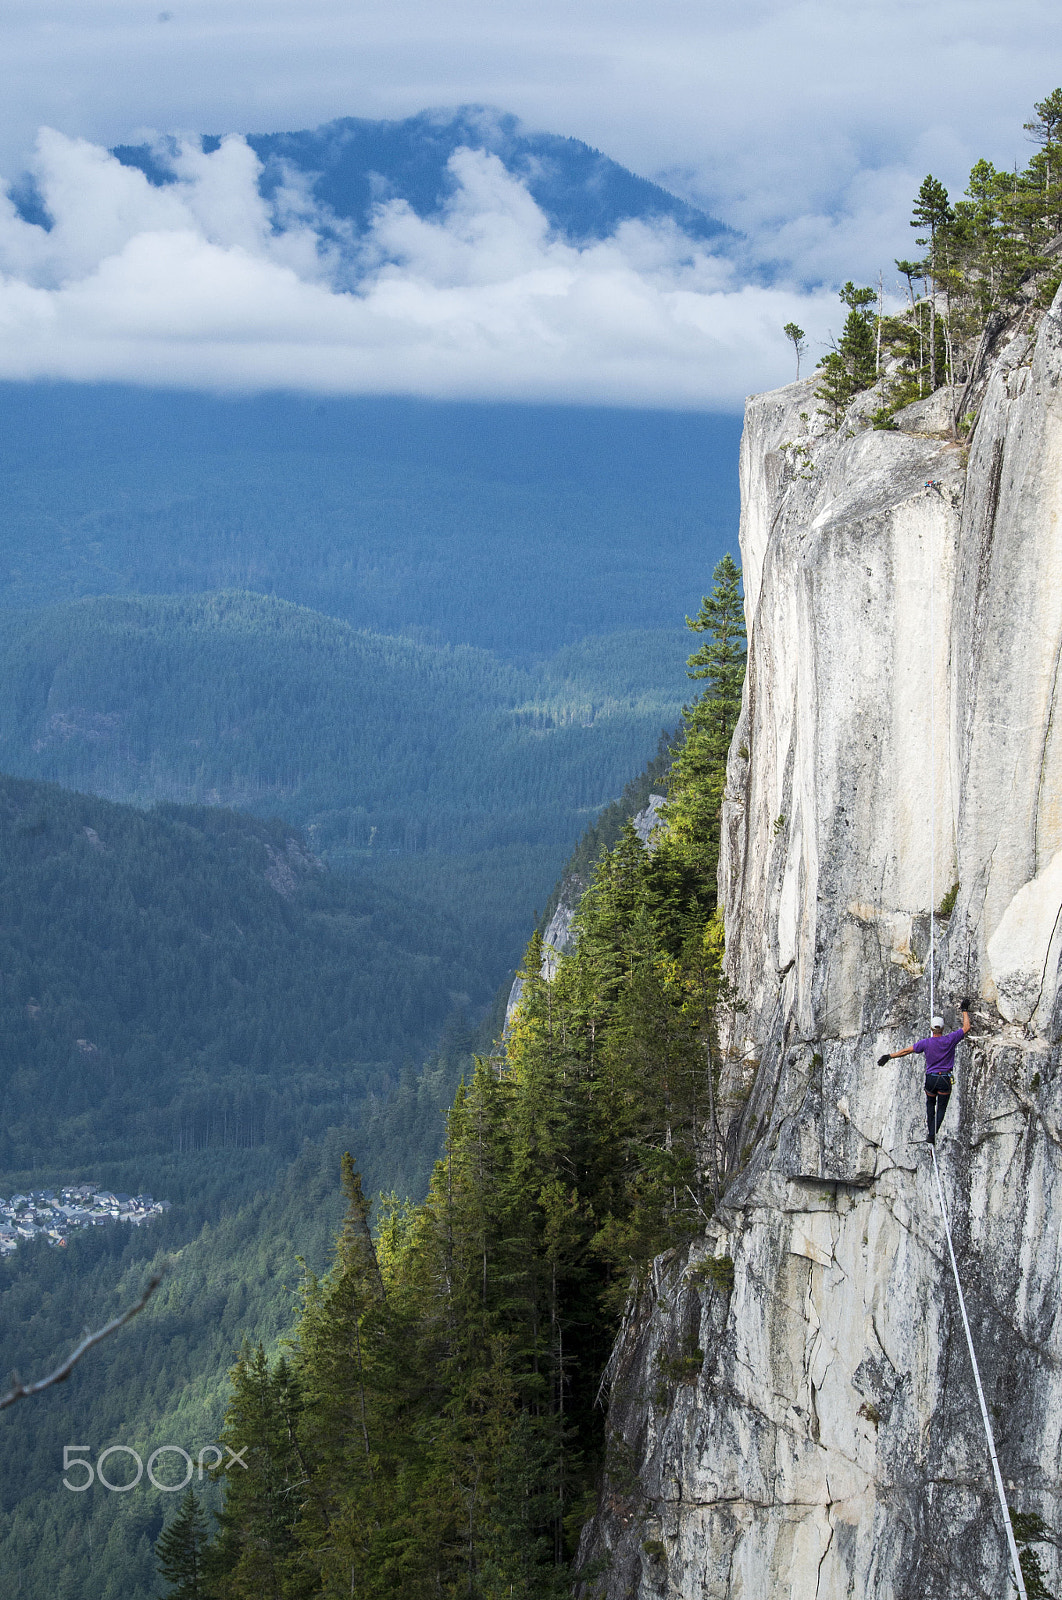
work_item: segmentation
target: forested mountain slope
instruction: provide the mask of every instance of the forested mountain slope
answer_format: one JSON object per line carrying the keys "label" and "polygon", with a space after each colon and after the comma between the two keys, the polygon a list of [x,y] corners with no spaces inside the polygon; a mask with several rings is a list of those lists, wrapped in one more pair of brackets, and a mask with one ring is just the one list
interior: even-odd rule
{"label": "forested mountain slope", "polygon": [[571,647],[530,672],[468,647],[451,648],[373,634],[273,598],[236,592],[204,596],[88,600],[42,612],[0,611],[0,768],[133,802],[184,800],[248,807],[311,825],[315,846],[369,851],[464,850],[514,844],[569,843],[581,819],[613,797],[680,709],[682,642],[680,631],[630,633]]}
{"label": "forested mountain slope", "polygon": [[487,1001],[489,989],[470,996],[459,925],[381,887],[324,872],[290,828],[211,808],[166,807],[147,813],[23,780],[2,778],[0,788],[0,1012],[6,1067],[0,1165],[9,1170],[203,1148],[269,1147],[279,1154],[296,1152],[305,1136],[351,1120],[367,1091],[380,1092],[408,1059],[422,1061],[454,1006]]}
{"label": "forested mountain slope", "polygon": [[227,595],[90,599],[40,612],[0,611],[0,770],[61,782],[68,787],[142,804],[165,800],[238,806],[305,826],[313,849],[329,862],[432,909],[428,917],[462,924],[467,975],[457,988],[488,994],[512,969],[565,855],[595,812],[613,798],[680,714],[682,631],[631,631],[581,641],[529,669],[478,650],[382,636],[264,595]]}
{"label": "forested mountain slope", "polygon": [[[31,1596],[79,1600],[87,1572],[102,1600],[152,1595],[153,1550],[169,1501],[149,1486],[125,1499],[97,1486],[83,1499],[62,1488],[55,1470],[71,1427],[90,1444],[89,1457],[119,1439],[147,1455],[162,1442],[191,1451],[217,1436],[228,1391],[226,1371],[248,1332],[273,1350],[295,1315],[299,1254],[320,1270],[342,1207],[337,1180],[342,1149],[358,1148],[368,1183],[418,1194],[437,1153],[458,1072],[472,1072],[472,1034],[455,1013],[419,1077],[406,1066],[396,1101],[362,1102],[367,1070],[336,1059],[335,1021],[367,1034],[380,1023],[389,1043],[400,1041],[402,983],[411,969],[445,978],[447,951],[459,965],[466,956],[420,908],[328,878],[286,827],[217,810],[167,806],[148,814],[10,778],[0,782],[0,969],[6,974],[0,1023],[13,1055],[3,1178],[8,1190],[83,1178],[150,1191],[175,1203],[165,1220],[142,1231],[112,1230],[74,1238],[65,1253],[26,1244],[0,1267],[0,1341],[20,1373],[42,1372],[67,1350],[70,1330],[104,1319],[136,1296],[152,1263],[176,1251],[165,1285],[142,1318],[37,1411],[17,1408],[4,1418],[11,1471],[0,1473],[0,1505],[9,1516],[0,1539],[0,1572]],[[315,1139],[281,1181],[284,1154],[308,1134]],[[601,824],[611,838],[619,827],[617,805]],[[600,833],[591,829],[578,857],[593,853]],[[321,1136],[321,1129],[353,1118],[354,1127]],[[424,1004],[448,998],[429,984]],[[367,984],[376,1009],[362,1016]],[[377,1014],[383,998],[395,1016]]]}
{"label": "forested mountain slope", "polygon": [[[26,1600],[80,1600],[88,1573],[101,1600],[155,1595],[154,1549],[170,1500],[147,1484],[126,1499],[97,1485],[83,1498],[63,1489],[57,1467],[72,1427],[94,1460],[104,1445],[122,1440],[146,1458],[159,1443],[175,1443],[193,1454],[218,1434],[229,1391],[228,1368],[248,1333],[274,1351],[297,1313],[298,1255],[321,1271],[343,1209],[338,1179],[342,1150],[358,1149],[368,1185],[420,1196],[436,1159],[458,1077],[475,1070],[470,1050],[489,1046],[454,1012],[426,1062],[410,1040],[396,1096],[362,1101],[358,1071],[320,1062],[337,995],[327,964],[330,950],[352,963],[344,998],[357,1008],[364,980],[391,1004],[410,967],[424,971],[424,941],[462,963],[468,951],[414,904],[329,879],[285,827],[223,812],[172,806],[146,815],[37,784],[4,779],[0,784],[0,968],[6,977],[0,1022],[12,1051],[7,1104],[34,1108],[31,1121],[10,1120],[0,1193],[82,1179],[154,1193],[173,1202],[172,1212],[144,1230],[94,1230],[58,1252],[35,1242],[0,1263],[0,1340],[10,1364],[27,1377],[51,1367],[85,1323],[97,1325],[137,1297],[151,1267],[170,1257],[168,1276],[146,1313],[82,1368],[64,1389],[4,1415],[5,1448],[0,1473],[0,1581],[20,1585]],[[574,858],[581,864],[621,830],[620,812],[638,803],[647,775],[587,834]],[[247,1026],[265,999],[264,1027],[253,1039],[258,1066],[246,1071]],[[407,915],[408,947],[379,936]],[[364,941],[349,938],[352,912],[374,948],[366,971]],[[284,1058],[293,1032],[306,1047],[293,1067]],[[285,1174],[284,1157],[306,1135],[312,1139]],[[346,1023],[370,1032],[376,1021],[353,1012]],[[247,963],[262,965],[261,982],[248,981]],[[382,1019],[389,1043],[402,1023]],[[119,1482],[125,1458],[107,1468]],[[346,1131],[320,1131],[352,1117]]]}
{"label": "forested mountain slope", "polygon": [[467,643],[512,658],[542,657],[589,635],[674,626],[700,602],[699,576],[721,553],[737,515],[736,453],[741,424],[737,417],[542,406],[449,404],[384,399],[222,398],[102,386],[0,384],[0,605],[38,607],[93,594],[167,594],[237,588],[272,594],[384,634],[415,631],[444,643]]}
{"label": "forested mountain slope", "polygon": [[[32,1599],[81,1600],[89,1578],[100,1600],[147,1600],[156,1593],[153,1548],[168,1500],[148,1484],[128,1498],[97,1487],[85,1498],[62,1487],[63,1447],[77,1434],[93,1458],[110,1443],[128,1444],[146,1461],[156,1445],[174,1444],[195,1453],[218,1435],[228,1391],[227,1372],[245,1336],[264,1340],[271,1350],[292,1325],[301,1258],[321,1269],[342,1210],[337,1181],[342,1150],[372,1146],[366,1172],[375,1188],[417,1180],[439,1150],[446,1106],[473,1041],[466,1010],[489,1001],[489,990],[467,995],[468,945],[459,923],[377,885],[327,873],[289,826],[214,808],[163,806],[148,813],[27,780],[0,777],[0,1004],[5,1114],[0,1140],[0,1194],[84,1180],[167,1199],[174,1209],[140,1230],[121,1225],[74,1235],[62,1251],[36,1240],[0,1261],[0,1340],[8,1366],[29,1378],[51,1369],[88,1325],[97,1326],[137,1298],[152,1266],[167,1264],[166,1282],[141,1317],[58,1391],[3,1414],[0,1460],[0,1590]],[[424,1062],[416,1116],[388,1105],[388,1089]]]}
{"label": "forested mountain slope", "polygon": [[[334,1134],[307,1148],[288,1166],[271,1151],[223,1150],[178,1156],[152,1155],[115,1164],[79,1162],[34,1175],[39,1183],[64,1175],[135,1189],[149,1183],[154,1193],[173,1202],[167,1215],[139,1229],[119,1224],[74,1234],[63,1251],[34,1240],[0,1262],[0,1341],[8,1367],[27,1379],[45,1374],[65,1357],[86,1328],[97,1328],[138,1299],[153,1270],[166,1270],[161,1287],[136,1321],[92,1352],[68,1382],[1,1414],[0,1431],[0,1593],[31,1600],[153,1600],[159,1593],[153,1546],[175,1496],[153,1487],[146,1477],[130,1493],[113,1492],[97,1481],[83,1494],[64,1487],[84,1481],[84,1473],[63,1471],[64,1447],[75,1442],[91,1463],[111,1444],[135,1449],[145,1465],[158,1446],[180,1447],[196,1461],[203,1446],[217,1438],[229,1389],[227,1373],[247,1332],[275,1351],[291,1324],[303,1260],[313,1269],[323,1266],[343,1209],[335,1178],[350,1135]],[[135,1462],[121,1451],[104,1462],[104,1475],[115,1485],[135,1478]],[[186,1465],[170,1452],[155,1462],[159,1482],[179,1482]],[[21,1179],[8,1172],[6,1194]]]}
{"label": "forested mountain slope", "polygon": [[[0,711],[10,767],[124,798],[225,798],[318,824],[317,847],[333,858],[376,848],[355,863],[397,892],[427,901],[463,921],[472,965],[494,985],[512,964],[592,806],[614,797],[650,754],[682,695],[680,671],[667,689],[665,636],[700,600],[696,576],[735,515],[736,419],[582,408],[431,404],[396,400],[225,399],[94,386],[0,385],[0,606],[29,610],[100,596],[192,595],[233,588],[300,604],[376,634],[402,634],[424,646],[471,645],[541,674],[523,693],[531,715],[499,728],[475,708],[468,730],[442,718],[467,750],[467,763],[450,762],[451,791],[415,792],[424,771],[388,758],[372,804],[320,782],[322,763],[293,764],[282,723],[292,700],[275,680],[278,644],[272,621],[256,643],[242,627],[240,671],[254,671],[256,715],[250,719],[217,650],[175,603],[168,612],[169,642],[148,638],[157,623],[131,626],[121,662],[112,616],[89,651],[85,622],[9,623],[9,638],[23,640]],[[147,738],[116,753],[112,715],[122,713],[141,733],[153,715],[146,703],[84,707],[73,669],[98,685],[104,654],[126,686],[132,658],[167,686],[157,732],[185,701],[164,753]],[[444,657],[391,646],[396,758],[404,719],[424,729],[440,697],[396,663],[445,666]],[[311,726],[331,752],[335,730],[313,722],[313,696],[336,703],[308,663],[310,628],[298,644],[300,682],[314,692],[295,706],[294,742]],[[548,730],[542,701],[577,708],[573,722]],[[466,679],[494,705],[506,674],[496,662],[494,681]],[[216,760],[194,765],[188,736],[212,746]],[[578,771],[575,802],[548,781]],[[183,675],[202,684],[202,705],[192,714]],[[208,726],[215,695],[233,715],[219,727]],[[642,710],[600,718],[608,697]],[[534,747],[562,751],[558,768],[532,757]],[[354,735],[353,718],[340,729],[348,760]],[[195,679],[209,655],[218,682]],[[430,829],[443,848],[425,851]],[[591,705],[596,726],[581,730]]]}

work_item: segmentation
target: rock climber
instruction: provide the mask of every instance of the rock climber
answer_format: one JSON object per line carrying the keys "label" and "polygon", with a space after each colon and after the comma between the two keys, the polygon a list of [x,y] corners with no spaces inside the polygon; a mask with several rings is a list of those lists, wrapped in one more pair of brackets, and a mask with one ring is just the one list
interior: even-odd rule
{"label": "rock climber", "polygon": [[933,1016],[931,1022],[932,1034],[901,1050],[884,1054],[877,1059],[880,1066],[893,1059],[917,1052],[925,1056],[925,1084],[928,1142],[935,1146],[936,1134],[944,1120],[951,1093],[956,1048],[970,1030],[969,999],[960,1001],[962,1027],[947,1034],[943,1034],[944,1018],[938,1015]]}

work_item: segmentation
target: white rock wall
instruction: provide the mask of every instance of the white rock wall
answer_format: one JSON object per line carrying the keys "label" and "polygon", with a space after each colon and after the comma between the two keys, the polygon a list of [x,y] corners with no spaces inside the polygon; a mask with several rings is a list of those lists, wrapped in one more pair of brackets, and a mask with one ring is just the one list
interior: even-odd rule
{"label": "white rock wall", "polygon": [[[729,1191],[702,1244],[656,1262],[651,1284],[631,1308],[610,1369],[609,1463],[601,1509],[584,1538],[583,1557],[605,1565],[583,1592],[626,1600],[666,1594],[684,1600],[939,1600],[1010,1593],[1006,1549],[949,1268],[928,1151],[918,1057],[876,1066],[876,1056],[928,1032],[929,911],[958,882],[954,913],[937,927],[935,998],[956,1026],[955,1001],[969,989],[976,1006],[940,1151],[959,1260],[1010,1500],[1062,1536],[1062,1001],[1062,711],[1058,670],[1062,633],[1062,317],[1053,310],[1033,338],[1019,325],[996,331],[969,452],[944,436],[933,405],[911,408],[899,432],[870,432],[855,413],[837,434],[824,433],[808,383],[750,400],[742,449],[742,543],[750,648],[744,710],[730,756],[721,872],[731,980],[742,1001],[731,1036],[734,1053],[760,1065],[729,1136]],[[1062,1584],[1055,1545],[1034,1546],[1052,1593]]]}

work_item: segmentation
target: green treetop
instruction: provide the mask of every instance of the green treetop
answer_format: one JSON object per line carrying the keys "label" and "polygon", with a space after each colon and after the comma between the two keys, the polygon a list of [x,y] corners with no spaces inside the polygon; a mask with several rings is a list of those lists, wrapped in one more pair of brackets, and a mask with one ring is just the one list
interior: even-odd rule
{"label": "green treetop", "polygon": [[201,1504],[193,1491],[188,1489],[181,1502],[177,1513],[161,1534],[156,1545],[158,1574],[172,1586],[165,1600],[206,1600],[208,1593],[205,1567],[208,1543],[206,1518]]}
{"label": "green treetop", "polygon": [[877,297],[875,290],[868,287],[858,288],[849,280],[839,292],[839,298],[849,309],[840,340],[818,365],[822,376],[815,394],[825,401],[830,418],[836,423],[852,397],[875,382],[878,360],[874,328],[875,320],[870,308]]}
{"label": "green treetop", "polygon": [[794,322],[789,322],[782,327],[786,338],[793,344],[796,357],[796,378],[799,382],[801,357],[807,349],[805,331]]}

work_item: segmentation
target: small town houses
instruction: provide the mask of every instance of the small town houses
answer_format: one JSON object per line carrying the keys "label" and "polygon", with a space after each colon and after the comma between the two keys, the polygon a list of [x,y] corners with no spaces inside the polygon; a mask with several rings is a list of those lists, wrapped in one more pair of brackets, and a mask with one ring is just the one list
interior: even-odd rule
{"label": "small town houses", "polygon": [[41,1237],[56,1246],[65,1246],[69,1234],[76,1229],[122,1222],[139,1225],[170,1208],[170,1201],[157,1201],[151,1195],[118,1193],[86,1183],[66,1187],[13,1194],[10,1199],[0,1198],[0,1256],[10,1255],[21,1241]]}

